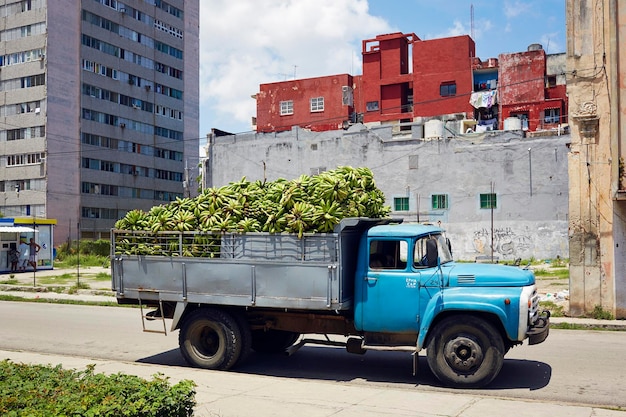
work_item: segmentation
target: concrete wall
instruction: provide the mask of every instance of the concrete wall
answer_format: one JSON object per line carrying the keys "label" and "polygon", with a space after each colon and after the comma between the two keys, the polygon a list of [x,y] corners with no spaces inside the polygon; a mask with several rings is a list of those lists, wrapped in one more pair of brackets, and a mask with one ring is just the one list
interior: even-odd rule
{"label": "concrete wall", "polygon": [[[393,206],[394,198],[409,198],[409,211],[392,212],[392,217],[402,217],[407,221],[434,222],[441,221],[453,243],[454,254],[457,259],[473,260],[478,256],[491,256],[492,238],[495,257],[499,259],[567,257],[568,183],[567,170],[568,136],[533,138],[522,138],[519,132],[494,132],[461,136],[451,139],[426,141],[407,135],[392,135],[392,127],[368,128],[358,123],[347,131],[311,132],[299,129],[275,134],[248,134],[216,138],[208,148],[210,186],[218,187],[245,177],[249,180],[286,178],[293,179],[302,174],[312,174],[344,165],[369,167],[373,171],[378,187],[385,193],[387,204]],[[497,209],[480,209],[480,193],[497,194]],[[432,194],[447,194],[449,203],[448,210],[432,210]]]}
{"label": "concrete wall", "polygon": [[46,88],[47,109],[46,120],[47,151],[46,172],[48,185],[47,196],[47,217],[56,219],[55,236],[56,243],[62,242],[70,238],[76,238],[76,228],[80,218],[80,91],[81,77],[80,50],[80,30],[81,16],[80,9],[72,0],[48,0],[47,56],[45,61],[47,73]]}
{"label": "concrete wall", "polygon": [[572,128],[572,143],[569,165],[570,187],[570,313],[574,315],[590,314],[597,306],[614,314],[618,318],[626,318],[626,297],[625,238],[626,220],[624,207],[626,194],[620,187],[620,159],[624,157],[626,146],[626,127],[623,121],[626,88],[624,84],[626,55],[620,45],[626,37],[626,10],[622,2],[603,0],[597,3],[568,0],[566,4],[567,18],[567,89],[570,105],[569,121]]}

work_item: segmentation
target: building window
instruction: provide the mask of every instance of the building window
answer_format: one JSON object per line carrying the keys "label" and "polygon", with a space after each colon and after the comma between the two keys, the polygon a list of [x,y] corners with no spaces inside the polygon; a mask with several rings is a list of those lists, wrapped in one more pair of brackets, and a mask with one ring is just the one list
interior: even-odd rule
{"label": "building window", "polygon": [[440,85],[440,94],[442,97],[455,96],[456,94],[456,83],[454,82],[445,82]]}
{"label": "building window", "polygon": [[485,194],[480,194],[480,208],[482,209],[486,209],[497,208],[497,198],[495,193],[489,193]]}
{"label": "building window", "polygon": [[544,123],[549,124],[556,124],[560,123],[560,109],[545,109],[544,114]]}
{"label": "building window", "polygon": [[366,102],[366,111],[378,111],[379,109],[379,102],[377,101]]}
{"label": "building window", "polygon": [[280,114],[281,116],[286,115],[290,115],[294,114],[293,107],[293,100],[290,100],[286,101],[281,101],[280,104]]}
{"label": "building window", "polygon": [[310,98],[310,111],[313,112],[320,112],[324,111],[324,97],[318,97],[314,98]]}
{"label": "building window", "polygon": [[408,211],[409,209],[409,198],[407,197],[398,197],[394,198],[394,210],[397,211]]}
{"label": "building window", "polygon": [[441,195],[432,195],[432,208],[433,210],[437,210],[448,209],[448,195],[444,194],[439,194]]}

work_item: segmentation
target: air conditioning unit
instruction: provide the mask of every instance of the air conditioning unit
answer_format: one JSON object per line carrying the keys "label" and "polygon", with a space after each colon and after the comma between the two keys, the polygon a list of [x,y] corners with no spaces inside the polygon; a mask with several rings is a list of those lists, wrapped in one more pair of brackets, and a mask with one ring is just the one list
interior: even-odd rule
{"label": "air conditioning unit", "polygon": [[134,109],[138,109],[141,107],[135,104],[133,104],[132,107]]}
{"label": "air conditioning unit", "polygon": [[126,13],[126,8],[124,7],[122,7],[117,10],[121,13]]}
{"label": "air conditioning unit", "polygon": [[150,91],[151,90],[151,86],[149,85],[145,85],[145,87],[146,91]]}
{"label": "air conditioning unit", "polygon": [[120,128],[124,129],[126,126],[126,124],[122,122],[122,123],[119,124]]}

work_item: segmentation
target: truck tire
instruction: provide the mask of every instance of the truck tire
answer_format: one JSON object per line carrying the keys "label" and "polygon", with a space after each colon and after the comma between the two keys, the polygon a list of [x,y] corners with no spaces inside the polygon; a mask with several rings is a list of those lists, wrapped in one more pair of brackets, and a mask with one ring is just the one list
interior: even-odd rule
{"label": "truck tire", "polygon": [[429,366],[434,375],[444,384],[464,388],[477,388],[489,384],[498,374],[502,366],[505,349],[502,337],[493,325],[482,319],[469,315],[447,317],[437,325],[429,339],[427,347],[427,358]]}
{"label": "truck tire", "polygon": [[268,330],[256,330],[252,331],[252,349],[258,353],[280,353],[285,351],[290,346],[294,344],[296,340],[300,337],[300,333],[280,330],[270,329]]}
{"label": "truck tire", "polygon": [[252,350],[252,335],[250,326],[244,313],[234,315],[240,329],[241,337],[241,350],[239,358],[235,364],[238,365],[245,362],[248,358]]}
{"label": "truck tire", "polygon": [[193,311],[184,321],[179,332],[179,344],[182,355],[189,364],[196,367],[215,370],[226,370],[231,368],[240,357],[242,349],[242,340],[240,328],[236,319],[226,312],[216,309],[204,308]]}

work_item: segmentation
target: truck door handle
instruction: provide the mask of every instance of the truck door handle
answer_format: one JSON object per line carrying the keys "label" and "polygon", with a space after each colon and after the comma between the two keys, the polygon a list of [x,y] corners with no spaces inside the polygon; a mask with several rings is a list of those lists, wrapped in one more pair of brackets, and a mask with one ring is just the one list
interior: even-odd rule
{"label": "truck door handle", "polygon": [[379,278],[375,277],[366,276],[365,279],[366,281],[371,282],[377,282]]}

